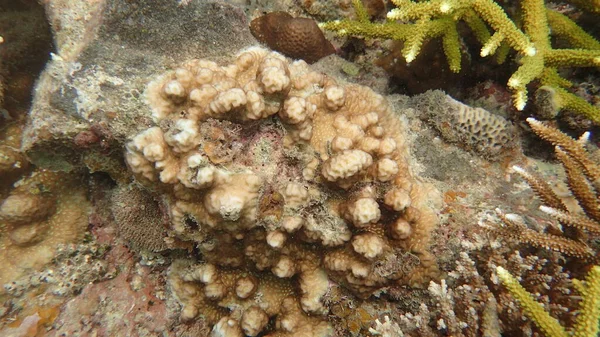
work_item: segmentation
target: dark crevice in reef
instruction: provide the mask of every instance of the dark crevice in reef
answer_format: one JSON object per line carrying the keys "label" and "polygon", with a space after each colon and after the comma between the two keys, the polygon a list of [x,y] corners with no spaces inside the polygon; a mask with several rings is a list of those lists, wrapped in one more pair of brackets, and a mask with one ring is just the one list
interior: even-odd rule
{"label": "dark crevice in reef", "polygon": [[4,114],[8,113],[12,118],[23,117],[30,104],[34,82],[50,57],[50,53],[55,50],[53,43],[50,27],[45,14],[43,6],[36,1],[30,0],[0,0],[0,31],[3,41],[0,45],[0,100],[2,106],[5,110]]}

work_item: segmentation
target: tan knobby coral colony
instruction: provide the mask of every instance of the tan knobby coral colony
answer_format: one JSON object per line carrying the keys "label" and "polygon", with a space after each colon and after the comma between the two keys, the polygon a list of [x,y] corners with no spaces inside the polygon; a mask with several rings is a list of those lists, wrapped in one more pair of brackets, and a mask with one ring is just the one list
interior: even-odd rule
{"label": "tan knobby coral colony", "polygon": [[[224,66],[205,60],[192,60],[150,83],[147,94],[157,125],[137,134],[126,146],[126,161],[141,183],[167,196],[172,221],[165,241],[174,248],[186,241],[196,244],[202,262],[177,261],[170,269],[170,285],[183,306],[181,317],[185,321],[201,317],[212,323],[214,336],[255,336],[264,330],[272,336],[326,336],[333,332],[325,318],[328,308],[324,302],[333,281],[361,297],[368,297],[375,290],[392,285],[425,286],[438,272],[434,259],[428,251],[429,234],[437,223],[436,215],[425,204],[424,189],[410,172],[404,127],[382,96],[365,87],[338,83],[330,77],[312,71],[304,61],[291,62],[281,55],[262,48],[251,48],[240,53],[232,64]],[[402,259],[408,254],[421,261],[409,268]]]}
{"label": "tan knobby coral colony", "polygon": [[0,297],[14,286],[15,281],[28,272],[40,268],[51,261],[56,251],[57,246],[79,240],[83,237],[88,225],[87,219],[89,206],[86,196],[86,191],[75,173],[70,175],[41,169],[32,169],[25,155],[20,151],[22,128],[21,121],[16,120],[0,128],[0,267]]}

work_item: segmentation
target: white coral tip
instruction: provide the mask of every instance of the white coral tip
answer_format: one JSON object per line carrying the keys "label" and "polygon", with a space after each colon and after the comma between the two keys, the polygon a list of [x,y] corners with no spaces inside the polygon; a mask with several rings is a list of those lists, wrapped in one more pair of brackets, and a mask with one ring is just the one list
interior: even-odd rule
{"label": "white coral tip", "polygon": [[551,207],[545,206],[546,205],[542,205],[538,208],[543,212],[547,214],[552,215],[553,215],[557,214],[557,210]]}
{"label": "white coral tip", "polygon": [[442,13],[446,13],[450,11],[451,9],[451,5],[449,3],[445,2],[443,2],[440,6],[440,12]]}
{"label": "white coral tip", "polygon": [[512,222],[521,222],[522,220],[518,215],[513,213],[508,213],[510,214],[506,214],[505,217],[506,219]]}
{"label": "white coral tip", "polygon": [[527,173],[524,169],[517,165],[513,165],[512,168],[514,171],[520,174],[525,174]]}

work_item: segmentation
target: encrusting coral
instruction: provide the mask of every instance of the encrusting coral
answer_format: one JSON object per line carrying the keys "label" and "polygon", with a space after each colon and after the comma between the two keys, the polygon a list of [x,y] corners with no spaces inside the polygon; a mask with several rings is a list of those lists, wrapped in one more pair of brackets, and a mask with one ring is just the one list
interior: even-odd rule
{"label": "encrusting coral", "polygon": [[500,234],[537,247],[550,249],[567,255],[590,260],[597,259],[597,252],[592,242],[600,233],[600,214],[598,204],[598,196],[600,185],[600,168],[591,158],[585,146],[590,133],[585,133],[580,139],[576,140],[556,129],[548,126],[532,118],[526,119],[536,134],[555,145],[556,155],[566,172],[569,188],[582,211],[569,209],[561,199],[543,179],[517,166],[513,168],[531,187],[544,204],[540,209],[554,218],[562,225],[576,230],[575,233],[566,234],[564,228],[562,235],[538,232],[525,226],[519,217],[513,214],[504,214],[498,210],[501,220],[505,226],[499,230]]}
{"label": "encrusting coral", "polygon": [[421,118],[433,126],[441,135],[447,141],[483,156],[491,160],[498,160],[513,154],[518,147],[518,143],[516,129],[511,123],[501,116],[493,114],[482,108],[474,108],[455,100],[441,91],[435,90],[416,96],[411,99],[416,110],[421,114]]}
{"label": "encrusting coral", "polygon": [[[203,263],[195,264],[183,261],[170,269],[170,284],[183,307],[182,320],[201,318],[214,325],[212,336],[268,333],[272,336],[331,336],[332,329],[321,317],[329,310],[324,301],[333,280],[364,299],[376,290],[389,285],[423,286],[439,274],[434,258],[428,250],[429,236],[438,219],[426,204],[427,195],[422,185],[411,173],[403,124],[392,112],[384,98],[365,87],[340,83],[325,75],[311,71],[304,61],[291,62],[281,55],[262,48],[251,48],[241,52],[231,64],[222,66],[207,60],[192,60],[150,82],[147,97],[157,125],[139,133],[126,146],[126,161],[140,183],[163,194],[170,209],[171,221],[166,242],[187,241],[195,244],[202,256]],[[405,253],[412,253],[419,261],[408,271],[397,264]]]}
{"label": "encrusting coral", "polygon": [[111,212],[114,218],[116,226],[119,232],[119,236],[125,239],[132,245],[134,249],[140,250],[145,249],[154,252],[166,250],[168,247],[164,240],[166,230],[164,223],[169,221],[161,213],[160,201],[155,200],[149,193],[135,184],[120,186],[113,191],[111,198]]}
{"label": "encrusting coral", "polygon": [[62,243],[70,243],[81,239],[87,228],[87,214],[89,206],[85,192],[85,188],[79,185],[77,179],[62,173],[57,173],[44,170],[36,170],[29,176],[15,183],[15,187],[0,205],[0,259],[2,267],[0,271],[0,285],[13,281],[26,271],[38,269],[53,258],[58,245]]}
{"label": "encrusting coral", "polygon": [[520,285],[518,280],[505,269],[501,267],[497,267],[497,275],[510,292],[519,302],[526,316],[533,320],[536,325],[540,328],[547,337],[566,337],[570,336],[581,337],[593,337],[597,336],[599,331],[600,307],[600,266],[593,266],[584,281],[573,280],[573,284],[582,297],[579,313],[576,323],[571,332],[567,333],[564,327],[554,318],[545,311],[542,305],[533,298],[533,295],[528,292]]}
{"label": "encrusting coral", "polygon": [[[596,124],[600,124],[600,109],[568,91],[573,84],[560,76],[557,69],[561,67],[600,67],[600,43],[581,29],[567,17],[553,10],[546,8],[543,0],[521,0],[522,20],[522,29],[518,28],[498,3],[492,0],[435,0],[416,2],[408,0],[397,0],[391,1],[398,7],[388,12],[386,23],[374,23],[369,20],[360,0],[353,0],[357,20],[338,20],[319,24],[322,28],[334,31],[341,35],[346,35],[401,40],[405,42],[402,53],[408,63],[416,58],[425,42],[430,39],[441,37],[444,51],[451,70],[455,72],[461,71],[461,46],[457,25],[458,21],[464,21],[482,45],[481,57],[497,54],[501,62],[505,59],[508,46],[520,54],[520,65],[510,78],[507,85],[513,92],[513,104],[519,110],[523,110],[527,101],[527,85],[537,79],[548,97],[546,107],[556,111],[564,109],[573,111],[586,117]],[[566,38],[572,49],[556,49],[551,46],[550,34]],[[489,33],[488,26],[492,28],[493,33]]]}

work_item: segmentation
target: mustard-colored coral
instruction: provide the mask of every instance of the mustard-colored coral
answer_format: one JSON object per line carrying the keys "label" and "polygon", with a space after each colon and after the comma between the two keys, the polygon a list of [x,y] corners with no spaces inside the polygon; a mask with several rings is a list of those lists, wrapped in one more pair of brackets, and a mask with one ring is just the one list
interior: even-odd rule
{"label": "mustard-colored coral", "polygon": [[0,205],[0,260],[2,267],[0,271],[0,285],[14,280],[27,271],[37,269],[50,262],[58,245],[62,243],[70,243],[82,238],[87,228],[87,214],[89,205],[83,188],[77,184],[78,180],[64,174],[41,170],[37,170],[32,175],[19,181],[9,195]]}
{"label": "mustard-colored coral", "polygon": [[570,336],[579,337],[596,337],[599,331],[600,309],[600,266],[593,266],[586,277],[585,281],[573,280],[576,289],[580,294],[582,299],[577,320],[573,329],[569,332],[554,318],[550,316],[540,303],[535,300],[532,294],[528,292],[520,285],[518,280],[505,269],[501,267],[497,267],[496,271],[499,278],[509,291],[519,302],[525,313],[546,336],[551,337],[566,337]]}
{"label": "mustard-colored coral", "polygon": [[[146,95],[157,124],[133,137],[126,145],[126,161],[140,183],[163,194],[172,216],[166,242],[173,246],[182,240],[195,244],[205,263],[195,267],[171,269],[171,284],[183,306],[182,317],[188,320],[202,318],[213,325],[214,336],[229,331],[234,334],[285,336],[328,336],[332,329],[324,319],[329,309],[325,301],[333,281],[342,284],[348,292],[364,297],[383,287],[394,285],[423,286],[439,272],[428,247],[430,234],[438,220],[426,203],[423,185],[411,173],[404,127],[383,97],[362,86],[341,83],[328,76],[315,72],[303,61],[292,62],[281,55],[262,48],[251,48],[241,52],[230,65],[222,65],[206,60],[193,60],[149,83]],[[382,261],[397,260],[406,251],[417,256],[420,262],[409,274],[402,268],[376,268]],[[215,139],[219,148],[227,149],[227,156],[215,156]]]}
{"label": "mustard-colored coral", "polygon": [[[552,97],[552,107],[557,110],[566,109],[580,114],[600,125],[600,110],[567,90],[572,84],[558,75],[557,69],[563,67],[600,67],[600,44],[564,15],[546,8],[543,0],[521,0],[522,28],[518,28],[499,5],[492,0],[434,0],[415,2],[408,0],[393,0],[397,7],[388,13],[389,21],[380,24],[371,22],[365,19],[333,21],[321,24],[322,28],[335,31],[342,35],[362,36],[372,38],[385,38],[405,41],[403,55],[409,63],[416,58],[424,42],[433,38],[442,37],[444,49],[451,70],[457,73],[460,69],[460,50],[459,35],[456,28],[457,21],[465,21],[482,45],[481,53],[484,57],[496,53],[499,47],[504,44],[521,53],[520,65],[510,78],[507,85],[513,92],[513,104],[519,111],[525,107],[527,100],[527,85],[536,79],[543,86],[548,86],[554,89]],[[573,49],[554,49],[551,44],[550,34],[564,37],[572,45]],[[364,11],[360,0],[353,1],[357,13]],[[487,30],[486,25],[492,28],[493,34]],[[413,23],[399,23],[395,20],[399,20]]]}

